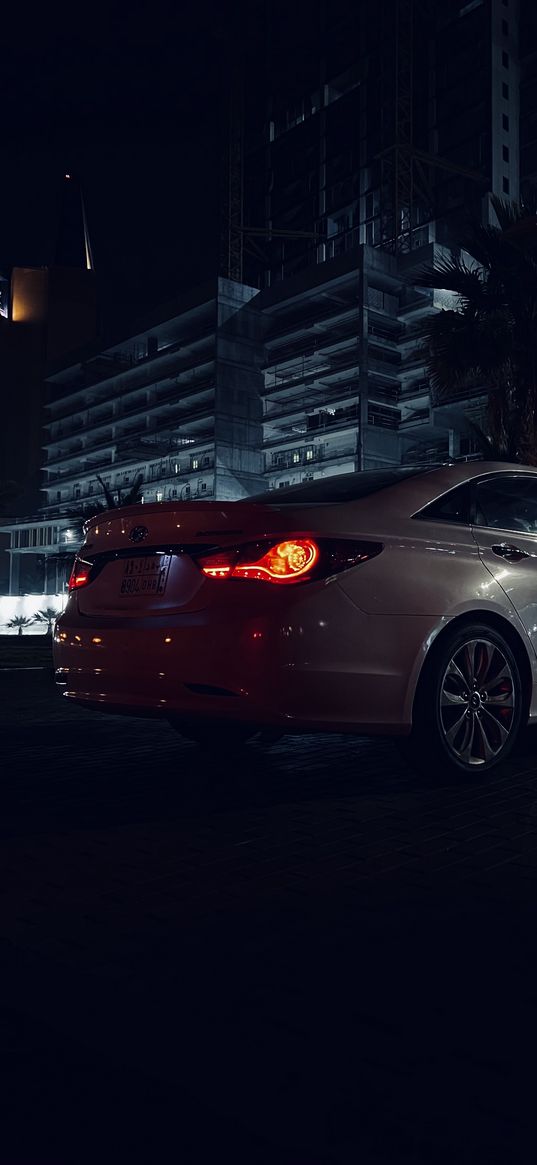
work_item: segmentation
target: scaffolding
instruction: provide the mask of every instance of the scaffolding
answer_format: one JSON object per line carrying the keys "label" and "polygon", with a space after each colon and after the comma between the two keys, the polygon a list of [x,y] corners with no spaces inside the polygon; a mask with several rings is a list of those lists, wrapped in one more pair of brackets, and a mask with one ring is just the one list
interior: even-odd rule
{"label": "scaffolding", "polygon": [[227,103],[227,124],[224,131],[225,146],[223,216],[221,238],[221,272],[227,279],[242,283],[243,273],[243,234],[241,229],[243,220],[243,84],[241,70],[236,70],[230,78],[228,86]]}
{"label": "scaffolding", "polygon": [[[431,220],[434,214],[432,189],[421,152],[415,151],[413,137],[413,112],[414,34],[415,0],[395,0],[394,25],[393,92],[393,113],[394,141],[380,154],[380,243],[383,248],[400,253],[409,253],[413,247],[413,237],[417,224],[417,208],[419,204],[423,221]],[[420,4],[420,17],[426,21],[428,14],[426,1]]]}
{"label": "scaffolding", "polygon": [[[419,229],[435,219],[435,173],[442,170],[482,184],[485,191],[487,184],[486,175],[430,153],[415,144],[415,109],[414,76],[416,35],[419,28],[428,43],[439,10],[433,0],[385,0],[384,22],[392,29],[392,51],[387,48],[382,57],[384,105],[388,115],[388,129],[384,146],[376,156],[379,166],[380,222],[379,244],[385,250],[403,254],[411,252],[422,240],[418,235]],[[244,222],[243,123],[244,101],[242,70],[237,68],[230,78],[228,96],[228,124],[226,137],[224,213],[222,235],[222,273],[233,280],[242,280],[244,253],[250,252],[265,264],[270,261],[259,244],[277,238],[285,240],[307,239],[317,243],[327,241],[324,229],[305,231],[275,229],[271,224],[246,226]]]}
{"label": "scaffolding", "polygon": [[413,92],[415,17],[428,28],[435,10],[432,0],[394,0],[394,41],[393,74],[390,83],[393,87],[393,111],[394,141],[379,154],[380,170],[380,246],[395,253],[410,253],[414,248],[416,231],[420,226],[435,219],[434,171],[442,170],[486,185],[486,176],[482,173],[454,163],[416,147],[414,141],[414,96]]}

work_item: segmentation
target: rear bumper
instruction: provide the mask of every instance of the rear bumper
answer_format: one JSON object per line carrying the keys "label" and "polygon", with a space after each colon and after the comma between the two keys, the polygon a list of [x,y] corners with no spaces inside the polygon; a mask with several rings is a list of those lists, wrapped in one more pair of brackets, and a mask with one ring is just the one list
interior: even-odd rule
{"label": "rear bumper", "polygon": [[61,694],[68,700],[113,713],[191,720],[215,720],[241,722],[293,731],[338,731],[403,734],[410,730],[413,677],[424,640],[430,631],[430,620],[404,617],[368,616],[357,609],[335,582],[327,586],[294,593],[283,603],[280,597],[261,615],[244,601],[238,610],[236,602],[174,616],[131,619],[119,628],[116,621],[81,616],[72,601],[58,621],[54,639],[55,679]]}

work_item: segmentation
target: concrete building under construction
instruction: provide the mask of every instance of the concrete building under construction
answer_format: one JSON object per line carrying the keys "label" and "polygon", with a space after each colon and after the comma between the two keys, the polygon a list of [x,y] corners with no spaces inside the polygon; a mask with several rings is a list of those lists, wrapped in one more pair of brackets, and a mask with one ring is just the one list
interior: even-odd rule
{"label": "concrete building under construction", "polygon": [[[516,200],[520,192],[520,120],[523,141],[531,141],[537,107],[537,87],[531,84],[534,40],[528,35],[521,67],[518,0],[444,0],[387,0],[358,4],[343,0],[292,4],[272,0],[257,7],[258,48],[231,87],[225,251],[228,275],[261,289],[257,307],[265,313],[263,406],[265,469],[274,485],[358,467],[472,455],[472,444],[454,421],[452,405],[480,419],[485,393],[432,408],[422,342],[423,321],[432,309],[454,305],[450,294],[426,294],[412,284],[413,273],[461,245],[471,219],[494,223],[490,194]],[[524,29],[531,20],[531,4],[523,1]]]}
{"label": "concrete building under construction", "polygon": [[49,376],[42,513],[12,531],[12,589],[17,592],[20,557],[42,546],[49,557],[48,590],[57,587],[57,568],[78,538],[73,516],[103,499],[97,473],[112,491],[129,485],[141,474],[143,500],[175,500],[185,497],[239,498],[257,491],[354,469],[476,455],[453,410],[479,416],[486,394],[432,405],[422,343],[423,320],[432,310],[453,305],[450,294],[420,290],[413,281],[416,271],[460,245],[471,217],[493,222],[490,193],[515,200],[534,175],[537,104],[534,41],[526,30],[521,61],[518,17],[527,31],[535,21],[528,1],[500,0],[378,0],[374,2],[250,0],[249,51],[239,60],[246,39],[231,30],[220,279],[133,328],[128,338],[86,352]]}

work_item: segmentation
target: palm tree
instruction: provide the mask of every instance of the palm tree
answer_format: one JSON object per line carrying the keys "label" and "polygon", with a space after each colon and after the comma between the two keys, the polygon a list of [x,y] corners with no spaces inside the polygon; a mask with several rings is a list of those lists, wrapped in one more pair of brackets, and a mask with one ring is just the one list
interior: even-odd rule
{"label": "palm tree", "polygon": [[[518,206],[494,196],[492,200],[498,226],[474,225],[462,246],[462,252],[442,261],[434,268],[423,268],[412,281],[419,285],[453,292],[459,301],[456,309],[437,312],[428,322],[426,334],[432,402],[437,405],[453,400],[480,387],[488,393],[486,434],[480,434],[483,452],[502,459],[537,465],[537,200],[533,195]],[[481,432],[474,426],[474,437]]]}
{"label": "palm tree", "polygon": [[34,617],[33,622],[40,623],[47,623],[47,628],[46,635],[52,635],[52,625],[58,614],[57,609],[49,606],[37,612]]}
{"label": "palm tree", "polygon": [[31,618],[24,616],[15,616],[5,625],[9,628],[18,628],[18,636],[22,635],[24,628],[30,626],[33,621]]}
{"label": "palm tree", "polygon": [[112,492],[100,476],[96,475],[105,495],[106,507],[99,505],[95,512],[106,509],[112,509],[137,504],[141,498],[141,488],[143,481],[143,473],[139,472],[127,492],[122,497],[122,491],[118,487],[116,495]]}
{"label": "palm tree", "polygon": [[118,488],[117,493],[113,493],[100,476],[96,475],[104,493],[105,503],[97,501],[93,503],[85,501],[76,508],[66,511],[63,515],[73,519],[76,535],[81,540],[83,536],[83,526],[85,522],[97,515],[119,507],[133,505],[140,501],[142,496],[141,489],[143,481],[143,474],[141,471],[136,477],[127,492],[122,497],[122,491]]}

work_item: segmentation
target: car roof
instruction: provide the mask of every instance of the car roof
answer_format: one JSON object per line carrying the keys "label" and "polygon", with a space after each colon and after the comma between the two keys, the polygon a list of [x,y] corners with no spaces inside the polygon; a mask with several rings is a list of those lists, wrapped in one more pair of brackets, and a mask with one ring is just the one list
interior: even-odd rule
{"label": "car roof", "polygon": [[447,462],[439,464],[392,466],[342,474],[333,474],[278,489],[272,489],[243,500],[255,504],[279,507],[334,505],[367,502],[372,505],[376,495],[383,495],[416,490],[426,498],[430,495],[431,500],[460,483],[491,473],[527,472],[537,474],[537,468],[502,462]]}

